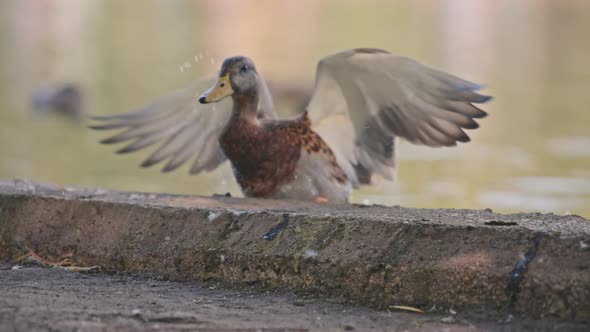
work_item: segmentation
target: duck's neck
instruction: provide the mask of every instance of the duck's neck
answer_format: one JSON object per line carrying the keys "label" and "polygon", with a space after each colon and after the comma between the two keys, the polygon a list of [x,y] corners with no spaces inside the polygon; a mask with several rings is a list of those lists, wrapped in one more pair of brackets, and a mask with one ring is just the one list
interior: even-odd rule
{"label": "duck's neck", "polygon": [[247,121],[253,123],[258,123],[257,112],[258,114],[258,96],[257,92],[252,94],[244,95],[233,95],[233,105],[232,120]]}
{"label": "duck's neck", "polygon": [[261,124],[257,117],[258,99],[257,95],[233,95],[233,108],[231,116],[224,128],[219,138],[221,148],[226,156],[231,160],[233,165],[240,160],[248,160],[251,148],[258,146],[256,143],[258,134],[262,128]]}

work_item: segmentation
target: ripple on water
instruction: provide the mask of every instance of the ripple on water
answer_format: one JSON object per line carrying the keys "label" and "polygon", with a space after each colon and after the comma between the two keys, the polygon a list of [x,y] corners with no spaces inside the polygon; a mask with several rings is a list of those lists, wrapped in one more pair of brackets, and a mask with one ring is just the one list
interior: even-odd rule
{"label": "ripple on water", "polygon": [[511,186],[519,191],[525,192],[551,194],[564,195],[577,195],[590,194],[590,179],[570,177],[546,176],[527,176],[514,178],[507,181]]}
{"label": "ripple on water", "polygon": [[492,206],[504,209],[509,209],[519,211],[524,211],[528,210],[532,211],[551,212],[558,213],[570,210],[579,209],[584,207],[587,200],[579,197],[574,197],[568,196],[564,197],[539,194],[524,193],[511,191],[486,191],[478,194],[478,200],[483,205]]}
{"label": "ripple on water", "polygon": [[590,157],[590,137],[565,137],[561,138],[550,139],[546,144],[546,147],[550,154],[561,157],[572,157],[570,158],[586,157],[586,158]]}
{"label": "ripple on water", "polygon": [[590,180],[582,178],[550,176],[527,176],[525,177],[515,177],[505,180],[500,190],[483,191],[478,194],[478,199],[481,204],[485,204],[501,208],[520,210],[557,211],[562,211],[570,209],[580,209],[585,208],[587,203],[590,199]]}

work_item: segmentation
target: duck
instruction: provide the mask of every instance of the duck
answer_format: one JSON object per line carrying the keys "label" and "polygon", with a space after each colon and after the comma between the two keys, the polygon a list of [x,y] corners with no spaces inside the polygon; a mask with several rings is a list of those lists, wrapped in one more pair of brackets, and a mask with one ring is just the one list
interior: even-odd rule
{"label": "duck", "polygon": [[487,103],[492,97],[478,92],[483,86],[436,69],[409,58],[392,54],[385,50],[372,48],[356,48],[335,53],[322,58],[317,65],[314,89],[305,109],[295,117],[279,119],[268,86],[252,60],[244,56],[235,56],[225,59],[218,74],[198,80],[190,86],[170,94],[141,109],[123,114],[91,117],[98,122],[90,127],[97,130],[123,130],[119,133],[102,140],[103,145],[127,142],[117,153],[129,153],[156,145],[156,150],[140,164],[146,168],[165,161],[162,172],[171,172],[191,160],[189,174],[197,174],[214,170],[229,159],[236,180],[245,197],[298,200],[339,204],[348,203],[353,189],[374,183],[376,177],[393,181],[397,172],[396,143],[399,137],[415,144],[433,147],[448,147],[471,141],[466,131],[480,127],[477,121],[488,114],[474,104]]}
{"label": "duck", "polygon": [[31,100],[32,108],[36,113],[41,114],[49,113],[58,115],[76,122],[81,122],[84,118],[85,111],[84,104],[85,106],[84,97],[81,87],[75,83],[65,83],[61,84],[55,84],[51,86],[35,88],[31,95]]}

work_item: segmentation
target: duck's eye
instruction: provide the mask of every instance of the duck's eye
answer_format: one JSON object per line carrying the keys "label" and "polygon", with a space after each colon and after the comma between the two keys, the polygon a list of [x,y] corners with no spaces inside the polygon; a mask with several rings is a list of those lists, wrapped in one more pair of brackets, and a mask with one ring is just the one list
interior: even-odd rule
{"label": "duck's eye", "polygon": [[246,64],[244,64],[240,69],[241,72],[244,73],[248,71],[249,70],[249,66]]}
{"label": "duck's eye", "polygon": [[220,87],[222,87],[222,89],[225,85],[225,84],[223,81],[221,84],[220,82]]}

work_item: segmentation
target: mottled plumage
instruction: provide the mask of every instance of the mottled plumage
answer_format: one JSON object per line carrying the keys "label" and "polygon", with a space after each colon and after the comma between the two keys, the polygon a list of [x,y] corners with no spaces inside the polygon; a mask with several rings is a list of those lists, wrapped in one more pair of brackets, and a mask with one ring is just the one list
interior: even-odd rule
{"label": "mottled plumage", "polygon": [[337,163],[331,150],[318,134],[310,128],[310,122],[306,112],[301,116],[291,120],[270,120],[258,125],[232,117],[220,137],[220,142],[222,150],[232,164],[236,178],[246,196],[257,197],[271,197],[276,196],[281,186],[294,182],[297,173],[297,166],[303,154],[322,154],[328,161],[327,167],[332,168],[333,179],[342,183],[348,180]]}
{"label": "mottled plumage", "polygon": [[[318,65],[315,88],[305,113],[292,119],[278,120],[266,84],[250,59],[243,57],[226,58],[217,77],[198,82],[193,86],[161,100],[140,111],[111,117],[94,117],[105,123],[92,127],[96,129],[127,128],[123,132],[108,139],[102,143],[132,142],[118,152],[127,153],[164,141],[142,165],[149,166],[168,159],[164,172],[175,169],[193,157],[192,173],[213,169],[226,159],[230,160],[236,179],[246,197],[285,198],[346,203],[352,189],[372,182],[373,173],[392,180],[395,172],[395,136],[403,137],[413,143],[431,146],[452,146],[470,139],[462,129],[474,129],[479,126],[474,120],[487,114],[472,104],[487,102],[490,97],[476,93],[480,86],[405,58],[377,49],[356,49],[338,53],[322,59]],[[205,90],[207,84],[213,85],[197,99],[202,105],[196,104],[196,92]]]}

